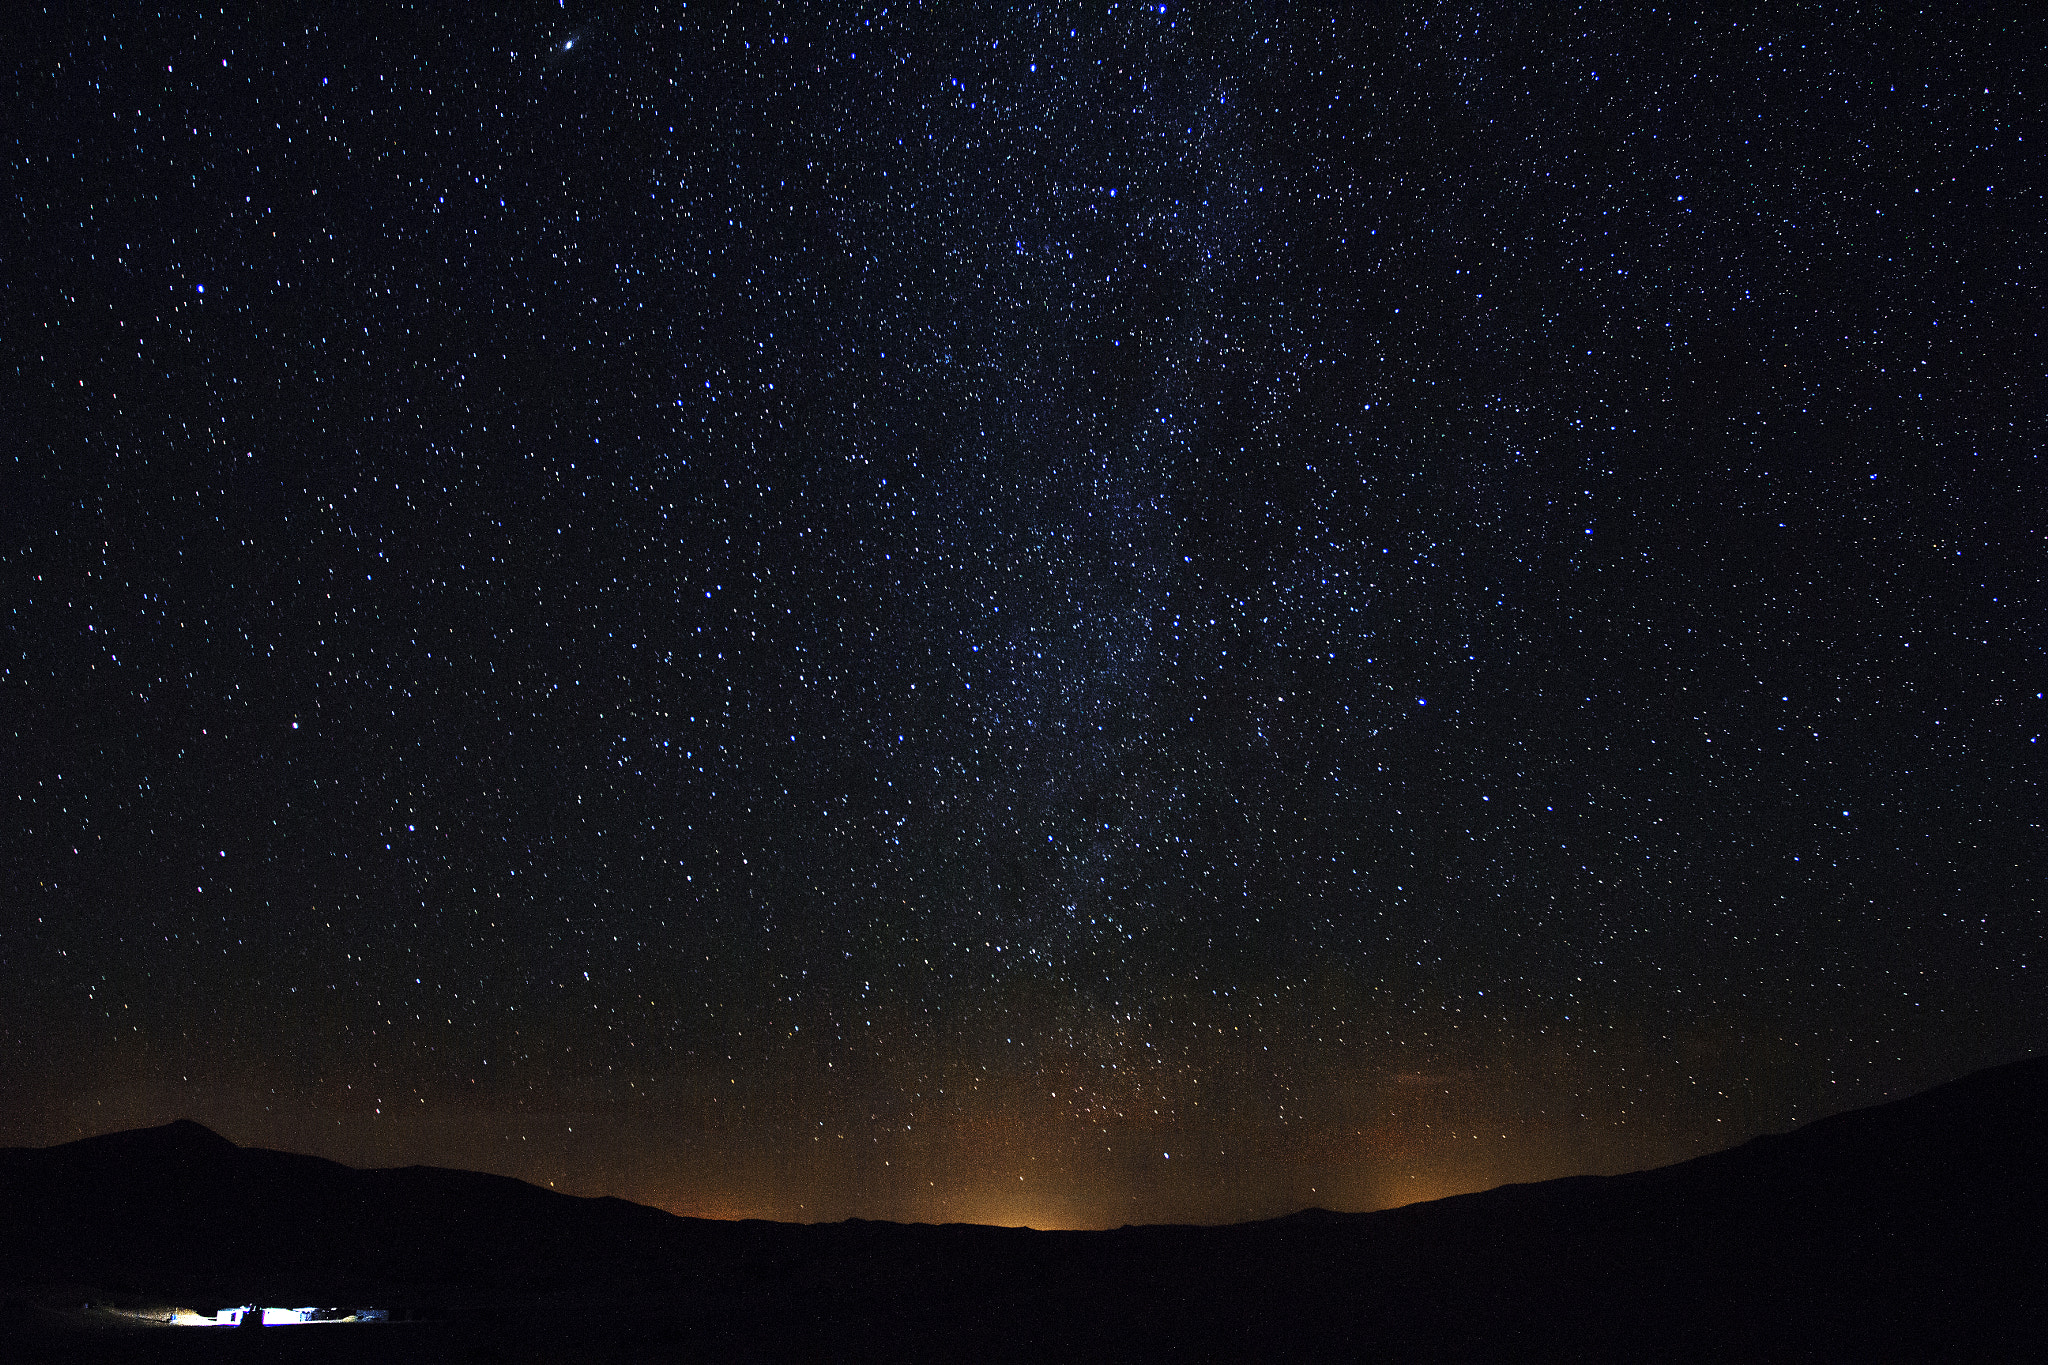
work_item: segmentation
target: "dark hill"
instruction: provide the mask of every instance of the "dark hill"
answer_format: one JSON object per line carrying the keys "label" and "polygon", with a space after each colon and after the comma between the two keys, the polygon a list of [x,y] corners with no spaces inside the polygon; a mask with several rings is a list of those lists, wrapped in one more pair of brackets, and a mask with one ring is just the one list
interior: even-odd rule
{"label": "dark hill", "polygon": [[[1227,1228],[1152,1227],[1083,1234],[859,1222],[817,1226],[691,1221],[615,1200],[580,1200],[500,1177],[425,1168],[362,1172],[319,1159],[238,1147],[191,1122],[0,1155],[0,1267],[15,1303],[4,1324],[16,1350],[58,1359],[219,1359],[224,1351],[292,1359],[378,1359],[1011,1358],[1888,1360],[2041,1358],[2048,1296],[2048,1059],[2033,1059],[1658,1171],[1512,1187],[1376,1214],[1305,1213]],[[86,1339],[28,1306],[102,1293],[201,1308],[240,1302],[382,1304],[432,1321],[386,1326],[286,1329],[242,1336],[166,1329]]]}

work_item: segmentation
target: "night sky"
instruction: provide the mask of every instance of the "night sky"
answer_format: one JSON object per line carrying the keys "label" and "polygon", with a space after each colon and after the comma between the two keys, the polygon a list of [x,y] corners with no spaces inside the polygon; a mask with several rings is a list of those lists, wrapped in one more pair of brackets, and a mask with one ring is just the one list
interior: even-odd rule
{"label": "night sky", "polygon": [[1377,1207],[1499,1183],[1673,1161],[2048,1048],[2043,916],[2045,535],[2039,40],[1994,6],[1904,12],[1395,5],[546,4],[312,5],[32,18],[9,43],[0,265],[0,774],[0,1143],[38,1144],[189,1115],[238,1140],[365,1163],[469,1166],[696,1214],[1106,1225]]}

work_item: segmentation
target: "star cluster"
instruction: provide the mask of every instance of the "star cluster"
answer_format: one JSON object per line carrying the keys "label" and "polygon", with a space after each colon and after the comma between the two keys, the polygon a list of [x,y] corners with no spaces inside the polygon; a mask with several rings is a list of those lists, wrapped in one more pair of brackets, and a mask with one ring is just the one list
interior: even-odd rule
{"label": "star cluster", "polygon": [[0,999],[0,1141],[41,1142],[190,1113],[237,1137],[353,1160],[474,1166],[699,1213],[1099,1224],[1377,1206],[1481,1185],[1677,1158],[2041,1048],[2043,652],[2039,205],[2024,54],[1992,17],[1220,5],[689,5],[183,13],[47,20],[12,53],[4,289],[7,818]]}

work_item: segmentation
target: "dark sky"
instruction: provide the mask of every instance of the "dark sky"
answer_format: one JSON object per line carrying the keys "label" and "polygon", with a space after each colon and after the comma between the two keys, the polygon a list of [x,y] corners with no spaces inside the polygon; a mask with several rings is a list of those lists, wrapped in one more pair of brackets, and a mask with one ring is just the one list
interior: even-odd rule
{"label": "dark sky", "polygon": [[371,1164],[465,1165],[700,1213],[1105,1225],[1373,1207],[1501,1182],[1667,1162],[2048,1047],[2043,925],[2044,497],[2038,42],[1987,6],[1920,15],[1606,6],[675,4],[604,10],[552,1],[508,7],[315,5],[45,17],[9,42],[0,270],[3,841],[0,869],[0,1143],[44,1143],[188,1114],[237,1139]]}

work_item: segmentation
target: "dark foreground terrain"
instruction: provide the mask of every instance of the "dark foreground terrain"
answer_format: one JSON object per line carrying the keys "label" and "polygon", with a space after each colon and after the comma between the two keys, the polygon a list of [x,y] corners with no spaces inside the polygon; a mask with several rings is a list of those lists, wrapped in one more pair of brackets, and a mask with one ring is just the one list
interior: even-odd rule
{"label": "dark foreground terrain", "polygon": [[[1868,1360],[2048,1358],[2048,1138],[2048,1058],[1989,1070],[1917,1096],[1653,1172],[1518,1186],[1370,1215],[1305,1214],[1225,1228],[1155,1227],[1076,1233],[854,1222],[812,1226],[684,1220],[621,1201],[575,1199],[500,1177],[425,1168],[362,1172],[319,1159],[237,1146],[191,1122],[50,1147],[0,1150],[0,1359],[11,1361],[923,1359],[1533,1359]],[[384,1306],[396,1321],[244,1329],[149,1327],[149,1313],[250,1304]]]}

